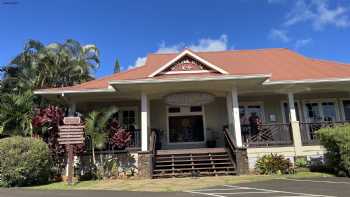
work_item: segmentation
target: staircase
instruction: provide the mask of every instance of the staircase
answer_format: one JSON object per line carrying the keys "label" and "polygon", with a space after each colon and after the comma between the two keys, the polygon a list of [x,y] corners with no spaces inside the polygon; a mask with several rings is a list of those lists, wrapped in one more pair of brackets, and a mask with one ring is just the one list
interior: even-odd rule
{"label": "staircase", "polygon": [[211,176],[226,175],[235,175],[237,174],[235,165],[232,161],[227,151],[223,148],[205,148],[201,149],[193,149],[171,150],[159,150],[155,156],[155,163],[153,171],[153,178],[160,178],[183,177]]}

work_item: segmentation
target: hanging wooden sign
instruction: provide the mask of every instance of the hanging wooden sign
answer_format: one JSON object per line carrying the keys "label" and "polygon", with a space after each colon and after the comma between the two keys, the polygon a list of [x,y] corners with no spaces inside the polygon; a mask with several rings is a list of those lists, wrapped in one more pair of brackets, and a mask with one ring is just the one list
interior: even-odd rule
{"label": "hanging wooden sign", "polygon": [[65,145],[68,152],[68,178],[67,180],[68,184],[72,184],[74,167],[73,164],[74,160],[73,149],[73,145],[82,144],[83,144],[85,139],[84,134],[84,127],[85,126],[81,125],[81,121],[80,117],[65,117],[63,121],[64,125],[60,126],[59,127],[59,131],[58,136],[59,134],[58,143],[64,145]]}

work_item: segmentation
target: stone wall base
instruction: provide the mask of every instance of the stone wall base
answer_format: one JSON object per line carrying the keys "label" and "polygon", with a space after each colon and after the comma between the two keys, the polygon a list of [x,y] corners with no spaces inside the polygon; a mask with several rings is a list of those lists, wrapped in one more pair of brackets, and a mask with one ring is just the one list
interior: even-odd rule
{"label": "stone wall base", "polygon": [[142,152],[138,152],[138,177],[143,178],[148,178],[148,179],[152,178],[153,164],[153,155],[148,151],[144,151]]}

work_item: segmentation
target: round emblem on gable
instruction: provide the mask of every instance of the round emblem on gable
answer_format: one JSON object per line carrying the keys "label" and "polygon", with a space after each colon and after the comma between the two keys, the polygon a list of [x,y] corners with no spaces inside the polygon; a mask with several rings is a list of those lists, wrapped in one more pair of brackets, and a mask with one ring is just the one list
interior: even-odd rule
{"label": "round emblem on gable", "polygon": [[213,102],[215,99],[216,98],[212,95],[208,93],[194,92],[185,92],[183,93],[179,93],[171,94],[165,97],[165,103],[169,105],[176,106],[185,106],[204,105]]}

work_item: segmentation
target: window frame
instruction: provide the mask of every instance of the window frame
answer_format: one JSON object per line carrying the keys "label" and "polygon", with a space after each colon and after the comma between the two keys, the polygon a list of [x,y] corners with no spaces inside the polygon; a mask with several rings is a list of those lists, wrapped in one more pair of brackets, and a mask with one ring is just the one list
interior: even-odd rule
{"label": "window frame", "polygon": [[335,98],[324,98],[322,99],[306,99],[302,100],[303,110],[304,122],[305,122],[309,123],[310,121],[308,119],[306,104],[309,103],[317,103],[321,118],[322,118],[322,121],[320,122],[324,122],[324,115],[322,107],[322,103],[325,102],[334,102],[335,110],[336,114],[336,118],[335,122],[339,121],[341,120],[339,106],[338,100]]}

